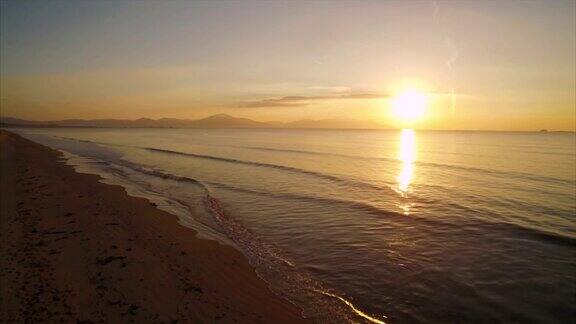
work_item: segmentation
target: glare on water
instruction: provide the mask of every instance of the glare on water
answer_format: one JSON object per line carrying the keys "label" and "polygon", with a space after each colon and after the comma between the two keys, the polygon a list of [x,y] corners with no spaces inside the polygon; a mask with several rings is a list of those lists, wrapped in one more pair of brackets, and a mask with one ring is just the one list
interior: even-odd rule
{"label": "glare on water", "polygon": [[400,137],[398,158],[402,164],[400,172],[397,178],[398,184],[398,189],[403,196],[404,196],[408,193],[410,184],[412,180],[414,172],[414,163],[416,156],[416,143],[414,130],[410,129],[402,129]]}

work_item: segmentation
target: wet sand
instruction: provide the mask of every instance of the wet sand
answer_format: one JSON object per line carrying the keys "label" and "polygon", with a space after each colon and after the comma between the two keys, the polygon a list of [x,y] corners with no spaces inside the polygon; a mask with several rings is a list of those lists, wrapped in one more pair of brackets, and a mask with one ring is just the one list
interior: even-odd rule
{"label": "wet sand", "polygon": [[236,250],[213,241],[196,238],[194,231],[178,225],[176,217],[152,206],[147,200],[128,196],[122,187],[98,183],[99,176],[78,173],[60,161],[61,153],[1,130],[0,137],[0,261],[0,322],[173,322],[209,323],[213,322],[268,323],[289,323],[306,322],[296,307],[274,294],[258,276],[242,254]]}

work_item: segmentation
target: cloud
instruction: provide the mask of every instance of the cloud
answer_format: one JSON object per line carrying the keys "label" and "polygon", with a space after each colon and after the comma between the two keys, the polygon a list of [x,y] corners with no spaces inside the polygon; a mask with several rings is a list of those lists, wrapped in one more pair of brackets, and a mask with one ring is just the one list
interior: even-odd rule
{"label": "cloud", "polygon": [[388,98],[388,95],[375,93],[358,93],[356,94],[333,95],[315,96],[286,96],[278,98],[273,98],[244,102],[240,103],[237,107],[244,108],[254,108],[277,107],[299,107],[309,105],[312,101],[327,100],[359,99],[375,99]]}
{"label": "cloud", "polygon": [[283,97],[285,98],[269,99],[261,100],[257,101],[245,102],[239,104],[238,107],[243,108],[254,108],[275,107],[296,107],[305,106],[309,104],[305,102],[298,102],[298,100],[294,101],[285,99],[289,97]]}

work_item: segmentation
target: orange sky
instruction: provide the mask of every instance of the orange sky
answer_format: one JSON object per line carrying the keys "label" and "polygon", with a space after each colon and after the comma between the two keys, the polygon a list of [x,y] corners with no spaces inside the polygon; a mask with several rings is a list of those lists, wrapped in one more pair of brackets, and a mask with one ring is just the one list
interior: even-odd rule
{"label": "orange sky", "polygon": [[429,105],[424,118],[409,126],[429,129],[576,130],[575,1],[535,2],[506,1],[492,2],[397,2],[393,1],[283,2],[137,2],[3,1],[1,5],[0,54],[1,115],[40,120],[75,118],[201,118],[219,112],[264,121],[290,121],[305,118],[318,119],[340,117],[375,120],[391,127],[404,126],[390,114],[391,98],[404,89],[415,88],[427,93]]}

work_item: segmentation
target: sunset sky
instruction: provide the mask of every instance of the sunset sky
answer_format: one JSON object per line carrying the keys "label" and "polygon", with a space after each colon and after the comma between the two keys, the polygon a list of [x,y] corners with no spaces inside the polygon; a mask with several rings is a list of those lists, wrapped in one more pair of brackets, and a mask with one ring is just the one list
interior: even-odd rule
{"label": "sunset sky", "polygon": [[575,1],[349,1],[209,1],[2,1],[0,37],[1,115],[38,120],[77,118],[199,118],[220,112],[261,121],[290,121],[306,118],[348,118],[372,120],[394,127],[402,126],[390,114],[393,98],[406,89],[414,89],[427,96],[428,106],[425,115],[414,127],[431,129],[576,130],[576,14]]}

